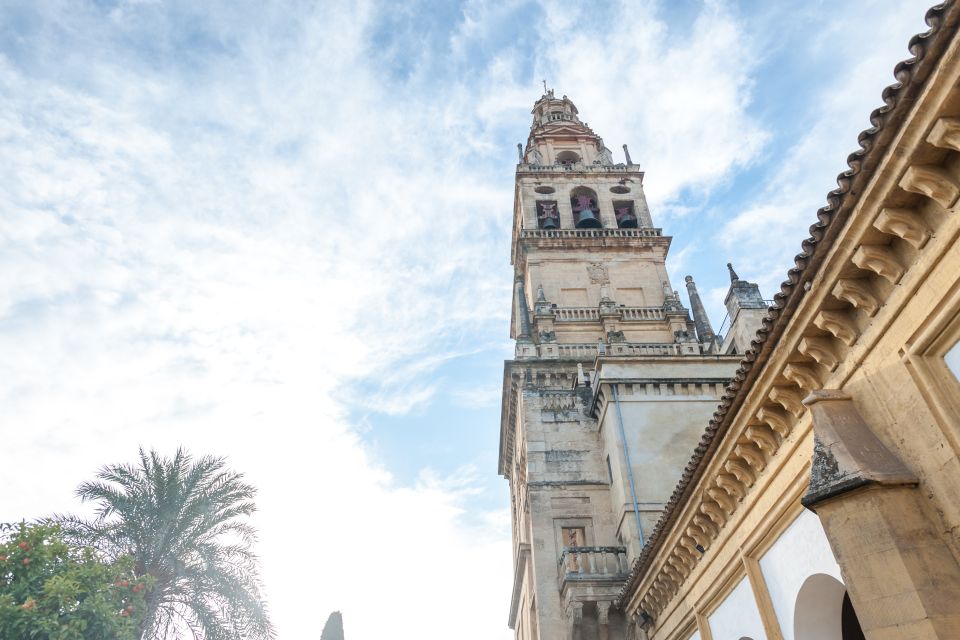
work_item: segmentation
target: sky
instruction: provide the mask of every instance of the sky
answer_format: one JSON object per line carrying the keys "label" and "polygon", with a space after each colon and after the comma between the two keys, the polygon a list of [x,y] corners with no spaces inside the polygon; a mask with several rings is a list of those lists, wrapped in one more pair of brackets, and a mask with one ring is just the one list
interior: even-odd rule
{"label": "sky", "polygon": [[642,169],[654,223],[674,238],[667,266],[675,289],[693,274],[717,330],[723,321],[728,261],[772,298],[875,106],[912,34],[923,31],[927,0],[553,2],[520,0],[425,2],[215,2],[7,0],[0,2],[0,430],[0,522],[87,509],[72,493],[103,464],[135,461],[138,446],[221,455],[259,489],[255,523],[269,607],[281,638],[316,638],[329,611],[341,610],[348,639],[506,639],[512,574],[507,482],[496,474],[503,360],[510,357],[510,236],[516,144],[527,140],[533,103],[546,85],[569,97],[619,160],[624,142]]}

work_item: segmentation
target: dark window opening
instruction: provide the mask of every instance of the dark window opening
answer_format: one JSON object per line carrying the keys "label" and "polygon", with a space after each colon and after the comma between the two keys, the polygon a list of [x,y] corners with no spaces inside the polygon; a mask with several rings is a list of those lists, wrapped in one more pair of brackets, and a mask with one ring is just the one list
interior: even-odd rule
{"label": "dark window opening", "polygon": [[581,229],[596,228],[602,228],[596,194],[592,190],[582,187],[574,190],[571,194],[571,202],[576,227]]}
{"label": "dark window opening", "polygon": [[548,230],[560,228],[560,224],[557,201],[537,201],[536,205],[538,228]]}
{"label": "dark window opening", "polygon": [[615,201],[613,204],[615,214],[619,228],[638,228],[638,222],[634,207],[633,201]]}

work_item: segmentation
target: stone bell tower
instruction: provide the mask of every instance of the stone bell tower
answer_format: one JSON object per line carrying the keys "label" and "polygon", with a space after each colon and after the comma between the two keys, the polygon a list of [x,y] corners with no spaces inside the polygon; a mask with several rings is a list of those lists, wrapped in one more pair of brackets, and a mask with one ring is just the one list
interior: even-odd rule
{"label": "stone bell tower", "polygon": [[625,163],[616,163],[602,139],[581,119],[573,101],[548,91],[533,105],[533,120],[526,146],[519,145],[519,163],[516,171],[512,251],[515,279],[511,327],[516,356],[505,363],[499,469],[511,486],[515,575],[508,622],[518,639],[622,639],[630,622],[611,605],[672,491],[739,358],[717,354],[714,335],[701,335],[670,282],[665,265],[671,239],[654,226],[643,190],[644,173],[631,161],[625,144]]}

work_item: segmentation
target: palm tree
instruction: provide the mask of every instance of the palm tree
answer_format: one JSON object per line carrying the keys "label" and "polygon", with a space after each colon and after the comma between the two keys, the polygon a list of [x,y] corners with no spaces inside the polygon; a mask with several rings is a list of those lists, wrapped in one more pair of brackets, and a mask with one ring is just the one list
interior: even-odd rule
{"label": "palm tree", "polygon": [[225,469],[225,459],[209,456],[196,459],[180,448],[172,459],[161,457],[152,449],[148,455],[141,447],[138,465],[121,464],[104,466],[97,474],[97,480],[81,484],[76,493],[83,501],[97,503],[94,519],[61,516],[56,518],[68,535],[98,548],[108,556],[133,555],[137,576],[150,576],[154,586],[146,595],[147,613],[138,632],[140,640],[162,640],[181,637],[186,631],[196,640],[257,640],[275,637],[260,591],[258,560],[251,549],[256,532],[244,519],[255,511],[255,489],[242,480],[243,475]]}

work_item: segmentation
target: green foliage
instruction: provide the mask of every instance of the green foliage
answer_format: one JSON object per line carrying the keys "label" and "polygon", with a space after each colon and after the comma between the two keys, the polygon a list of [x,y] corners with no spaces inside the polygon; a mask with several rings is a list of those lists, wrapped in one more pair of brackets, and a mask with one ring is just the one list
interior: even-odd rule
{"label": "green foliage", "polygon": [[96,481],[82,483],[77,492],[82,499],[98,504],[94,520],[64,517],[58,519],[71,538],[89,543],[115,559],[129,553],[133,558],[135,575],[152,577],[153,587],[146,599],[146,614],[137,637],[147,640],[162,640],[183,635],[209,640],[261,640],[275,637],[260,591],[259,564],[251,548],[256,533],[245,519],[255,511],[255,489],[241,480],[243,475],[227,470],[224,459],[206,456],[195,460],[181,448],[172,459],[141,451],[138,465],[110,465],[99,470]]}
{"label": "green foliage", "polygon": [[134,579],[133,558],[121,555],[112,562],[104,562],[91,548],[71,546],[65,542],[59,528],[55,525],[22,523],[18,525],[0,525],[4,533],[0,534],[0,638],[23,640],[133,640],[146,610],[145,600],[151,581]]}

